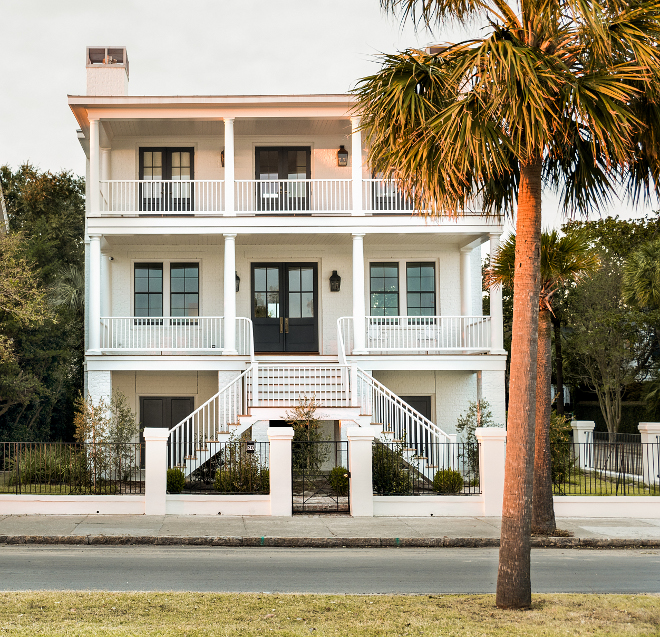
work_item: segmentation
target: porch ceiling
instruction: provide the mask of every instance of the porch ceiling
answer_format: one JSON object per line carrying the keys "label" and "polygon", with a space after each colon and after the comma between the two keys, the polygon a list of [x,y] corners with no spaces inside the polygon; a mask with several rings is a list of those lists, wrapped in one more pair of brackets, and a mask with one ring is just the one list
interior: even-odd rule
{"label": "porch ceiling", "polygon": [[[218,120],[210,121],[187,119],[116,119],[112,120],[104,120],[102,124],[108,137],[161,137],[174,136],[179,137],[224,136],[224,123]],[[235,123],[235,136],[290,136],[311,135],[315,136],[330,135],[351,135],[351,125],[349,120],[331,119],[291,118],[236,118]]]}

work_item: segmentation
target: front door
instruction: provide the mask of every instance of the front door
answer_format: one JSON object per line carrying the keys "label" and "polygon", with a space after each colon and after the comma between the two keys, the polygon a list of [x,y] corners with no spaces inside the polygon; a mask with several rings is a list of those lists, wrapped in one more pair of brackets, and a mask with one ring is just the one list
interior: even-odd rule
{"label": "front door", "polygon": [[254,329],[254,346],[256,352],[295,352],[318,353],[318,300],[317,263],[269,263],[252,265],[252,317]]}
{"label": "front door", "polygon": [[311,174],[310,165],[311,151],[309,147],[256,147],[255,152],[255,177],[258,181],[257,186],[257,209],[261,211],[288,212],[307,211],[310,207],[309,203],[310,187],[309,179]]}

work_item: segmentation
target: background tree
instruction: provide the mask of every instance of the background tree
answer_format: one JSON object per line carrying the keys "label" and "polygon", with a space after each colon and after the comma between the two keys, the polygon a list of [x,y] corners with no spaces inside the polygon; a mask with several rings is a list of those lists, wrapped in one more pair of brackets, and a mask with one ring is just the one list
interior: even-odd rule
{"label": "background tree", "polygon": [[381,0],[381,4],[430,27],[453,19],[463,22],[478,19],[486,25],[486,37],[436,47],[431,53],[412,50],[384,57],[381,72],[363,79],[356,90],[370,149],[369,158],[373,170],[402,179],[404,191],[432,214],[458,214],[479,200],[485,213],[509,213],[517,206],[517,234],[507,451],[497,598],[498,607],[528,607],[531,602],[530,559],[531,498],[534,436],[542,185],[561,190],[565,210],[587,213],[608,197],[618,176],[624,180],[636,198],[649,193],[658,174],[656,130],[647,130],[660,121],[655,89],[659,65],[660,5],[656,0],[578,3],[568,0],[540,3],[523,0],[513,6],[501,0]]}
{"label": "background tree", "polygon": [[[568,235],[560,236],[556,230],[542,233],[541,242],[540,278],[536,396],[534,468],[532,515],[532,530],[541,533],[552,533],[556,528],[553,500],[550,437],[551,413],[551,377],[552,373],[551,336],[554,297],[558,290],[569,282],[576,282],[599,267],[599,260],[585,233],[576,231]],[[488,283],[513,288],[515,269],[515,251],[516,237],[512,234],[502,244],[497,254],[493,256],[487,278]]]}
{"label": "background tree", "polygon": [[[53,173],[40,171],[27,163],[14,172],[7,166],[0,167],[0,178],[6,201],[10,233],[20,233],[23,238],[24,259],[32,265],[33,274],[40,288],[49,290],[50,317],[39,324],[26,325],[15,322],[7,326],[6,337],[14,339],[15,365],[1,374],[3,381],[23,388],[20,397],[0,418],[0,439],[28,440],[73,439],[74,402],[83,385],[83,348],[84,336],[83,313],[84,231],[84,181],[67,172]],[[62,285],[67,284],[70,293],[75,287],[75,302],[63,294]]]}

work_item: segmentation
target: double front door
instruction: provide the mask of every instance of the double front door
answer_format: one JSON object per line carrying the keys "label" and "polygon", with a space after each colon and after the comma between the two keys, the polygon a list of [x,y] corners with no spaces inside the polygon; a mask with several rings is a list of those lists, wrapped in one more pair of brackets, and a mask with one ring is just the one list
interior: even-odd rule
{"label": "double front door", "polygon": [[265,263],[252,265],[252,317],[254,329],[254,347],[256,352],[295,352],[318,353],[318,302],[317,263]]}

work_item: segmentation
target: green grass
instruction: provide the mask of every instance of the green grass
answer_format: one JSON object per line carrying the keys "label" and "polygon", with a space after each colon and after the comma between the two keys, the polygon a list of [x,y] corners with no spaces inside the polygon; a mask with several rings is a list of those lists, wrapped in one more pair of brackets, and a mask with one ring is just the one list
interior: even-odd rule
{"label": "green grass", "polygon": [[619,478],[618,483],[616,477],[592,472],[581,472],[577,474],[571,474],[570,481],[566,481],[554,486],[554,495],[581,495],[604,496],[622,495],[631,496],[660,496],[660,489],[657,485],[653,488],[646,485],[637,480],[633,481],[629,479]]}
{"label": "green grass", "polygon": [[385,637],[404,635],[473,637],[480,636],[531,635],[557,636],[562,635],[617,636],[660,635],[660,597],[651,595],[536,595],[531,611],[502,611],[494,608],[494,596],[341,596],[189,593],[12,592],[0,594],[0,635],[58,635],[96,637],[100,636],[147,635],[189,636],[206,635],[243,636],[247,635]]}

